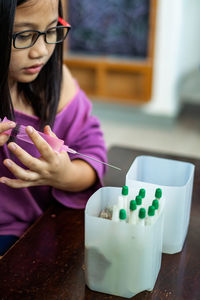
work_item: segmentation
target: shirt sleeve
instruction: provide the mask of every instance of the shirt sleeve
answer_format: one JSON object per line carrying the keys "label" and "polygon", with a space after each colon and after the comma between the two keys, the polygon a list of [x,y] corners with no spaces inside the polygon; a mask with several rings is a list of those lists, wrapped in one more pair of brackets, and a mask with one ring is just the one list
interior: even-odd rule
{"label": "shirt sleeve", "polygon": [[[64,129],[66,123],[67,125],[64,131],[60,132],[60,136],[58,136],[64,140],[66,145],[80,153],[93,157],[95,159],[105,162],[107,162],[107,153],[102,130],[101,131],[99,119],[91,114],[92,105],[83,91],[79,89],[75,99],[71,102],[63,114],[62,118],[62,124],[60,124]],[[81,192],[68,192],[60,190],[53,188],[52,191],[53,197],[58,201],[64,205],[73,208],[84,208],[90,196],[99,188],[103,185],[102,180],[104,175],[106,171],[106,167],[105,165],[85,157],[83,157],[77,154],[69,154],[71,160],[78,159],[82,159],[92,166],[96,172],[97,176],[97,180],[95,184],[90,188]],[[55,133],[58,134],[58,133],[55,129]]]}

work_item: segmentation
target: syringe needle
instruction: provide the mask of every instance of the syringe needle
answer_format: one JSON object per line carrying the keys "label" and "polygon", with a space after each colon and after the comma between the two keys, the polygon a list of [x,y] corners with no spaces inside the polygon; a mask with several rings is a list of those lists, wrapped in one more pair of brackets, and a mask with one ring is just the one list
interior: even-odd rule
{"label": "syringe needle", "polygon": [[98,162],[108,166],[109,167],[111,167],[120,171],[121,171],[121,169],[113,165],[109,164],[105,162],[103,162],[97,159],[87,155],[80,153],[76,151],[76,155],[77,154],[81,156],[85,157]]}

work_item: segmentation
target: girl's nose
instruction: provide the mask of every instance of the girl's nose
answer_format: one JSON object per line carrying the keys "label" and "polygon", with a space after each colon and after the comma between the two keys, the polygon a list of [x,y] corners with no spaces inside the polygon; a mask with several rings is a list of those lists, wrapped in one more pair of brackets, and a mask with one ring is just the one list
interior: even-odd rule
{"label": "girl's nose", "polygon": [[44,39],[44,37],[45,36],[41,35],[36,42],[30,49],[29,54],[31,58],[43,57],[48,55],[50,47],[55,46],[53,45],[47,44]]}

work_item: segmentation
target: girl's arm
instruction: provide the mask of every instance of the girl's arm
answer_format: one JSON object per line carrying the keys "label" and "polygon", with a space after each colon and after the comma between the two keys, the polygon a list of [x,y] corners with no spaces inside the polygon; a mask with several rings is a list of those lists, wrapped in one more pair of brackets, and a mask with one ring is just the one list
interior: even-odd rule
{"label": "girl's arm", "polygon": [[[85,190],[94,184],[96,180],[96,172],[87,162],[78,159],[71,161],[67,153],[66,152],[56,153],[50,146],[32,127],[28,126],[25,130],[34,143],[41,155],[38,159],[33,157],[15,143],[9,143],[8,148],[19,160],[27,169],[22,168],[10,159],[5,159],[4,164],[17,179],[10,179],[4,177],[0,178],[0,181],[13,188],[23,188],[33,186],[47,185],[63,191],[70,191],[75,192]],[[46,131],[50,130],[46,127]]]}
{"label": "girl's arm", "polygon": [[[21,167],[10,159],[4,160],[4,165],[12,172],[16,179],[12,179],[1,177],[0,181],[12,187],[18,188],[34,186],[47,185],[53,187],[56,194],[56,190],[72,192],[82,191],[90,187],[96,183],[96,186],[100,186],[102,177],[105,171],[105,167],[91,161],[83,160],[78,156],[72,154],[71,160],[66,152],[56,153],[47,143],[33,128],[27,127],[27,133],[33,141],[41,155],[38,159],[34,157],[14,143],[8,145],[9,150],[14,154],[25,167]],[[103,161],[106,160],[106,152],[101,131],[99,127],[99,123],[95,118],[90,115],[91,109],[91,104],[83,92],[78,87],[67,68],[63,66],[63,79],[62,88],[58,112],[62,111],[74,97],[76,98],[75,105],[73,103],[73,109],[70,108],[62,113],[62,127],[65,126],[66,118],[70,127],[66,127],[64,131],[69,138],[70,135],[70,146],[79,152],[85,153]],[[47,134],[54,135],[48,126],[43,130]],[[60,135],[60,126],[56,134]],[[68,144],[68,139],[64,141]]]}

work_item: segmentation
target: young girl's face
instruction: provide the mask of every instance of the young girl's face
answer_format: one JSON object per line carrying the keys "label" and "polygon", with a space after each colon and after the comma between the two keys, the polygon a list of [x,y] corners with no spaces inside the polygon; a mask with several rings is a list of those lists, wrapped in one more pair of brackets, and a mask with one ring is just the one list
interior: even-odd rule
{"label": "young girl's face", "polygon": [[[12,45],[11,57],[9,69],[9,83],[11,88],[16,82],[21,82],[25,83],[33,81],[38,75],[41,70],[47,62],[53,53],[55,48],[55,44],[46,44],[44,40],[44,35],[41,35],[33,46],[29,48],[25,49],[15,49]],[[13,33],[15,33],[26,30],[36,30],[44,32],[48,29],[57,25],[58,19],[58,0],[30,0],[17,7],[15,16]]]}

